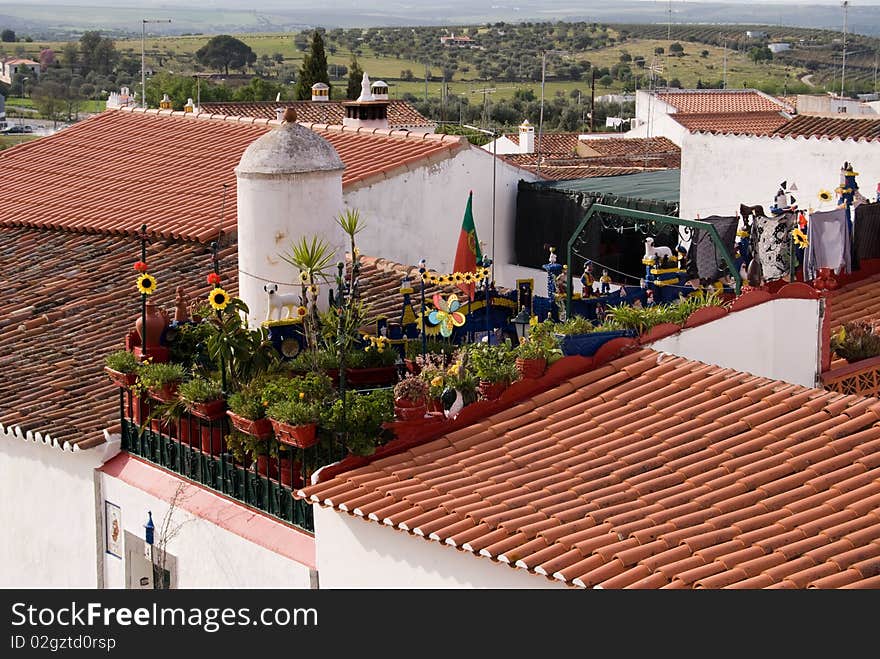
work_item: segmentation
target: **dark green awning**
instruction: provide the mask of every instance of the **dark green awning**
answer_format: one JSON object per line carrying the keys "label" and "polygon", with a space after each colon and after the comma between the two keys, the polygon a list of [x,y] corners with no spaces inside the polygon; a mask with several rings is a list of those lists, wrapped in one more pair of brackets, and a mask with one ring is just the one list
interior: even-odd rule
{"label": "dark green awning", "polygon": [[[536,187],[548,188],[577,193],[585,193],[593,197],[600,196],[613,196],[619,198],[627,198],[633,201],[641,200],[666,202],[668,206],[674,205],[676,209],[680,198],[680,169],[675,169],[644,172],[627,175],[534,183]],[[670,214],[668,207],[665,214]],[[634,207],[627,204],[626,207]]]}

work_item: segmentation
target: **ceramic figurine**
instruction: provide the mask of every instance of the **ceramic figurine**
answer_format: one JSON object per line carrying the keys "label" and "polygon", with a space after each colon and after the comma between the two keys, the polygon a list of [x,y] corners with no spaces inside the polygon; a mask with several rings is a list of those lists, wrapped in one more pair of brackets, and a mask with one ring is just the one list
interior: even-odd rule
{"label": "ceramic figurine", "polygon": [[601,294],[605,295],[610,293],[611,278],[608,273],[608,269],[603,269],[602,274],[599,280],[601,285]]}
{"label": "ceramic figurine", "polygon": [[581,277],[581,282],[583,286],[582,295],[585,298],[592,296],[594,292],[593,286],[595,282],[595,277],[593,276],[592,263],[589,261],[585,262],[583,273]]}
{"label": "ceramic figurine", "polygon": [[182,323],[189,320],[189,299],[184,290],[184,286],[177,286],[176,290],[174,323]]}
{"label": "ceramic figurine", "polygon": [[651,236],[645,239],[645,253],[643,259],[643,263],[656,263],[657,259],[659,259],[664,263],[666,263],[673,258],[673,254],[671,248],[664,246],[654,246],[654,240]]}

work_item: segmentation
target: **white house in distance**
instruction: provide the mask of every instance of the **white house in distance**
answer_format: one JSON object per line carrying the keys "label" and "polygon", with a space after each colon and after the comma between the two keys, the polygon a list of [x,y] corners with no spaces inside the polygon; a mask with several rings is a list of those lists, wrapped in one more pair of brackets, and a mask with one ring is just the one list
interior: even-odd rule
{"label": "white house in distance", "polygon": [[14,57],[0,60],[0,82],[11,84],[17,74],[24,74],[31,78],[34,84],[38,80],[41,72],[41,66],[39,62],[28,59]]}

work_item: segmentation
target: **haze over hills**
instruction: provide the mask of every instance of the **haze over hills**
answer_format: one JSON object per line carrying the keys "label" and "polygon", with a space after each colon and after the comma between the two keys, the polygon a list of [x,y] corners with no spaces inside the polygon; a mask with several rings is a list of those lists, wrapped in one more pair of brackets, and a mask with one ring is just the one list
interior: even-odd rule
{"label": "haze over hills", "polygon": [[[351,0],[256,0],[245,7],[233,0],[204,0],[198,3],[163,0],[55,0],[51,2],[0,0],[0,25],[33,33],[41,38],[91,29],[139,34],[142,19],[153,15],[172,18],[172,25],[152,26],[155,33],[288,31],[311,27],[353,27],[427,25],[456,25],[503,21],[589,21],[627,23],[667,23],[669,3],[665,0],[623,0],[615,3],[599,0],[437,0],[431,2],[367,2]],[[791,0],[776,0],[771,3],[755,2],[672,0],[672,25],[686,23],[783,25],[841,30],[844,20],[839,0],[814,0],[807,4]],[[851,2],[848,12],[849,31],[872,35],[880,34],[880,0]]]}

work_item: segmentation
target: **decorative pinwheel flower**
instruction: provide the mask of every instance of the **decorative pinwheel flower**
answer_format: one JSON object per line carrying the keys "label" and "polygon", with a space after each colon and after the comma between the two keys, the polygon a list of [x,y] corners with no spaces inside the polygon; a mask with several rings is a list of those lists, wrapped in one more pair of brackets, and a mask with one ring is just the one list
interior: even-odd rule
{"label": "decorative pinwheel flower", "polygon": [[439,294],[434,294],[433,299],[435,309],[428,314],[428,320],[431,324],[440,326],[440,332],[443,337],[451,337],[454,327],[459,327],[464,325],[466,320],[464,315],[457,310],[461,307],[456,294],[450,294],[446,300]]}

